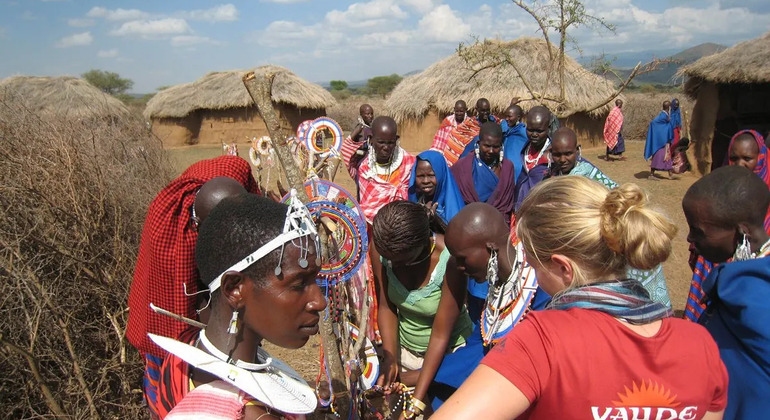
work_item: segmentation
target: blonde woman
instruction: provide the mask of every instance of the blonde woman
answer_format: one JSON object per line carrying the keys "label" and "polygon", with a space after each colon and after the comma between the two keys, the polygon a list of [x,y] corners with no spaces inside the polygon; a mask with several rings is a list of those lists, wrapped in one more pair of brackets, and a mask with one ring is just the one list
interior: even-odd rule
{"label": "blonde woman", "polygon": [[661,214],[649,208],[645,194],[637,185],[629,184],[610,190],[584,177],[559,177],[542,182],[527,197],[517,215],[517,233],[524,246],[528,260],[535,270],[540,286],[553,297],[548,310],[531,313],[486,356],[482,363],[435,415],[434,419],[461,418],[506,419],[611,419],[615,418],[684,419],[721,419],[726,403],[727,374],[714,342],[703,327],[675,318],[665,306],[652,301],[638,280],[623,279],[627,265],[650,270],[669,256],[676,227]]}

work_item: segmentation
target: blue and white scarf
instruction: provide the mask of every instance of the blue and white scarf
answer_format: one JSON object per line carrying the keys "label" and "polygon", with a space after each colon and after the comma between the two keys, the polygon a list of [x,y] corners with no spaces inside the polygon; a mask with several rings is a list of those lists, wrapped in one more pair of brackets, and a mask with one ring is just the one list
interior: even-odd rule
{"label": "blue and white scarf", "polygon": [[605,283],[597,283],[568,290],[553,297],[547,308],[552,309],[564,310],[572,308],[582,308],[600,311],[633,324],[646,324],[661,319],[672,316],[674,312],[665,305],[652,300],[643,285],[638,280],[626,279]]}

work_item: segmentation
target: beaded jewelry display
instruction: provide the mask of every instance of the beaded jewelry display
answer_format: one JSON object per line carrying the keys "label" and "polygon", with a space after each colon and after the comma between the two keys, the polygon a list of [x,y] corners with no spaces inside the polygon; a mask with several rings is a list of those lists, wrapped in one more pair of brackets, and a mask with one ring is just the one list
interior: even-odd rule
{"label": "beaded jewelry display", "polygon": [[[341,147],[343,136],[342,130],[338,123],[332,119],[327,117],[320,117],[312,121],[302,137],[307,148],[311,154],[319,155],[322,158],[331,155],[338,155]],[[332,143],[330,147],[326,148],[317,144],[316,139],[316,135],[323,130],[328,130],[332,135]]]}

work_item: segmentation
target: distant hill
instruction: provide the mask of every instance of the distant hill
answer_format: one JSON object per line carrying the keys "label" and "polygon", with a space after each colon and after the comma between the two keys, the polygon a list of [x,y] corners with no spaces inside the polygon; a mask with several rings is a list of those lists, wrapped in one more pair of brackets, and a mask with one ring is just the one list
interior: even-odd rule
{"label": "distant hill", "polygon": [[[624,78],[628,77],[635,65],[639,62],[645,63],[650,61],[655,58],[664,58],[673,62],[661,64],[658,70],[635,77],[634,83],[666,84],[675,84],[674,75],[681,66],[692,63],[703,57],[717,53],[726,49],[727,47],[723,45],[712,43],[704,43],[678,52],[674,52],[667,50],[657,52],[647,51],[636,53],[624,53],[622,59],[619,56],[613,63],[618,69],[618,73]],[[609,56],[610,59],[615,57]]]}
{"label": "distant hill", "polygon": [[[368,78],[363,80],[352,80],[354,81],[347,80],[348,86],[351,89],[359,89],[365,87],[367,84]],[[424,70],[414,70],[400,75],[404,78],[413,75],[418,74]],[[324,82],[315,82],[329,91],[330,88],[330,84],[329,80]]]}

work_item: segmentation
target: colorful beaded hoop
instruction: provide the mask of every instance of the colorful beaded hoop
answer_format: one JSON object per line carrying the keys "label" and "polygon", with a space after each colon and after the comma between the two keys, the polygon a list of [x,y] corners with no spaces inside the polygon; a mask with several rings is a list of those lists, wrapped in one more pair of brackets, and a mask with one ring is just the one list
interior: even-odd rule
{"label": "colorful beaded hoop", "polygon": [[[341,147],[343,136],[342,130],[338,123],[332,119],[327,117],[319,117],[311,122],[311,123],[304,135],[304,142],[310,153],[319,155],[323,158],[329,155],[338,153]],[[317,133],[324,129],[328,129],[332,134],[333,141],[331,147],[325,149],[317,145],[315,138]]]}

